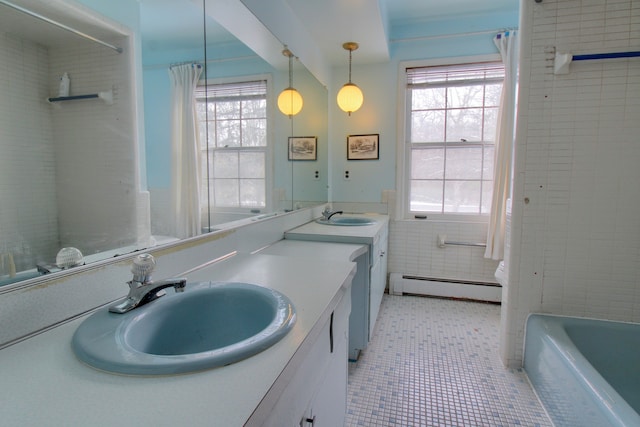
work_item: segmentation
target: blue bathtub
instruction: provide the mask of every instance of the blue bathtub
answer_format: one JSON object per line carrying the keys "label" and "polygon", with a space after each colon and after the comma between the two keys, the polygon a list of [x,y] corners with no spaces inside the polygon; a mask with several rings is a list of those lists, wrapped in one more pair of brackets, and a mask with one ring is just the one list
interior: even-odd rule
{"label": "blue bathtub", "polygon": [[560,316],[533,314],[527,319],[524,355],[524,368],[533,386],[556,427],[567,426],[640,426],[640,324]]}

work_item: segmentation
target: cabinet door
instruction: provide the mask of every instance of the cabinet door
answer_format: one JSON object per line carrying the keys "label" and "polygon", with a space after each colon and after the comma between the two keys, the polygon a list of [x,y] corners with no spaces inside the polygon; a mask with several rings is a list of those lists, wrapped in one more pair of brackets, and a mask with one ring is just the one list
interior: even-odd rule
{"label": "cabinet door", "polygon": [[292,427],[343,426],[345,417],[346,407],[348,333],[348,322],[351,305],[351,294],[348,290],[335,308],[332,316],[324,325],[302,360],[269,414],[267,420],[251,420],[246,424],[273,427]]}
{"label": "cabinet door", "polygon": [[369,251],[356,258],[357,268],[357,272],[352,282],[351,295],[351,313],[349,323],[349,358],[356,361],[360,352],[367,347],[369,340],[369,312],[370,274]]}
{"label": "cabinet door", "polygon": [[350,303],[343,301],[348,304],[342,304],[334,311],[333,322],[333,353],[331,353],[331,359],[321,383],[319,385],[308,412],[308,420],[313,420],[302,425],[306,427],[330,427],[343,426],[346,414],[348,365],[348,330]]}
{"label": "cabinet door", "polygon": [[373,252],[374,259],[370,274],[370,299],[369,322],[369,342],[373,334],[375,324],[384,292],[386,287],[387,275],[387,257],[388,237],[385,229],[381,232],[382,234],[378,242],[374,247]]}

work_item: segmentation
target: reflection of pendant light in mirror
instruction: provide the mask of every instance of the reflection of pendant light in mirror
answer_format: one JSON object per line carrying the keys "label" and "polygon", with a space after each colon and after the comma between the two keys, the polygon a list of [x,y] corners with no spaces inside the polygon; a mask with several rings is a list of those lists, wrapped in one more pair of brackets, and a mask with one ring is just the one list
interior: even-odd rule
{"label": "reflection of pendant light in mirror", "polygon": [[277,101],[279,110],[284,114],[291,117],[299,113],[303,106],[303,99],[299,92],[293,88],[292,82],[293,76],[293,53],[285,47],[283,51],[283,55],[289,57],[289,86],[280,93]]}
{"label": "reflection of pendant light in mirror", "polygon": [[358,49],[359,45],[355,42],[348,42],[343,44],[343,48],[349,51],[349,81],[339,90],[337,97],[337,102],[339,107],[350,115],[351,113],[357,111],[362,106],[363,100],[363,94],[359,87],[351,82],[352,51]]}

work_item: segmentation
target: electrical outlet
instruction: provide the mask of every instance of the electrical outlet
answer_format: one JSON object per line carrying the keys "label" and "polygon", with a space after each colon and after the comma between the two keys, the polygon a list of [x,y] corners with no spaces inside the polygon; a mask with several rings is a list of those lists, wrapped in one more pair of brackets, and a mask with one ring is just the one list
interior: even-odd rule
{"label": "electrical outlet", "polygon": [[318,170],[316,170],[315,172],[314,170],[313,180],[320,180],[320,174]]}
{"label": "electrical outlet", "polygon": [[344,180],[350,180],[351,178],[351,176],[350,171],[346,170],[345,171],[343,176]]}

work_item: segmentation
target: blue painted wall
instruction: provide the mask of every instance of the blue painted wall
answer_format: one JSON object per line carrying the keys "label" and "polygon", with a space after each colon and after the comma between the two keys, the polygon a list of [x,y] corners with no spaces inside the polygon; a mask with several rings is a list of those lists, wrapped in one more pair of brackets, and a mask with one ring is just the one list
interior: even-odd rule
{"label": "blue painted wall", "polygon": [[[463,16],[435,21],[406,23],[389,27],[392,61],[386,64],[358,65],[357,52],[354,56],[353,81],[361,87],[365,96],[363,108],[349,117],[338,108],[335,101],[336,93],[346,80],[347,72],[345,67],[334,68],[327,97],[328,117],[327,156],[329,200],[343,201],[379,202],[382,190],[395,188],[396,172],[396,142],[399,123],[397,84],[399,63],[403,61],[497,53],[490,34],[449,37],[443,38],[439,35],[477,32],[518,27],[518,4],[514,1],[514,7],[506,11],[483,15]],[[146,141],[142,149],[149,188],[167,188],[170,184],[170,98],[167,67],[170,63],[203,59],[202,48],[195,45],[192,49],[145,51],[142,59],[144,84],[144,132]],[[209,67],[209,78],[247,74],[272,73],[275,93],[286,86],[286,75],[276,72],[260,58],[254,61],[248,60],[215,63]],[[139,23],[139,10],[137,2],[129,0],[115,0],[108,2],[97,0],[79,0],[84,4],[138,31]],[[380,159],[375,161],[346,161],[346,138],[348,134],[380,133]],[[274,187],[285,188],[293,170],[291,164],[279,162],[282,155],[278,147],[274,153]],[[209,52],[208,58],[252,55],[251,51],[243,51],[241,46],[226,45]],[[290,132],[288,119],[276,114],[274,141],[286,140]],[[304,133],[304,122],[299,121],[294,132]],[[343,178],[345,169],[350,171],[351,179],[347,182]],[[313,119],[309,114],[306,119],[311,129]],[[323,96],[321,90],[313,96]]]}
{"label": "blue painted wall", "polygon": [[[204,49],[200,46],[196,46],[190,49],[156,49],[152,51],[144,50],[143,55],[144,105],[145,116],[144,125],[146,137],[146,150],[147,176],[149,188],[169,188],[171,183],[171,95],[169,73],[169,64],[192,61],[204,64]],[[268,74],[278,78],[278,73],[268,64],[239,42],[233,46],[226,45],[214,48],[209,48],[207,52],[207,78],[211,79],[236,76],[263,74]],[[230,58],[239,58],[241,59],[220,61],[216,58]]]}
{"label": "blue painted wall", "polygon": [[80,3],[130,28],[136,33],[138,34],[140,18],[139,4],[137,1],[125,0],[111,0],[107,1],[101,0],[76,0]]}
{"label": "blue painted wall", "polygon": [[[349,116],[338,108],[335,99],[337,92],[346,81],[348,72],[345,67],[334,68],[329,94],[330,126],[330,200],[338,202],[380,202],[383,190],[396,188],[396,151],[398,128],[404,126],[402,114],[397,113],[403,106],[398,106],[398,70],[401,62],[428,59],[494,54],[499,53],[493,42],[493,33],[440,38],[436,38],[436,34],[460,34],[518,27],[518,11],[516,6],[512,11],[480,16],[476,15],[434,22],[425,22],[391,28],[391,62],[386,64],[358,65],[357,50],[354,54],[352,79],[364,92],[364,103],[360,110]],[[380,134],[380,159],[368,161],[346,161],[346,137],[351,134]],[[350,172],[350,180],[343,179],[346,169]]]}
{"label": "blue painted wall", "polygon": [[[294,78],[295,86],[305,98],[305,105],[301,113],[293,118],[293,122],[277,110],[275,101],[279,92],[288,85],[288,72],[275,69],[240,42],[232,43],[227,42],[207,47],[207,75],[209,79],[258,75],[270,75],[272,85],[271,102],[272,125],[271,134],[273,149],[273,188],[285,189],[285,200],[327,201],[327,138],[327,91],[298,63],[294,68]],[[169,188],[171,183],[171,98],[168,66],[173,63],[189,61],[204,63],[204,51],[200,45],[189,49],[144,49],[143,54],[144,98],[147,179],[149,189]],[[319,136],[318,160],[314,162],[288,162],[288,138],[291,134],[302,136]],[[318,180],[310,179],[316,169],[322,171]]]}

